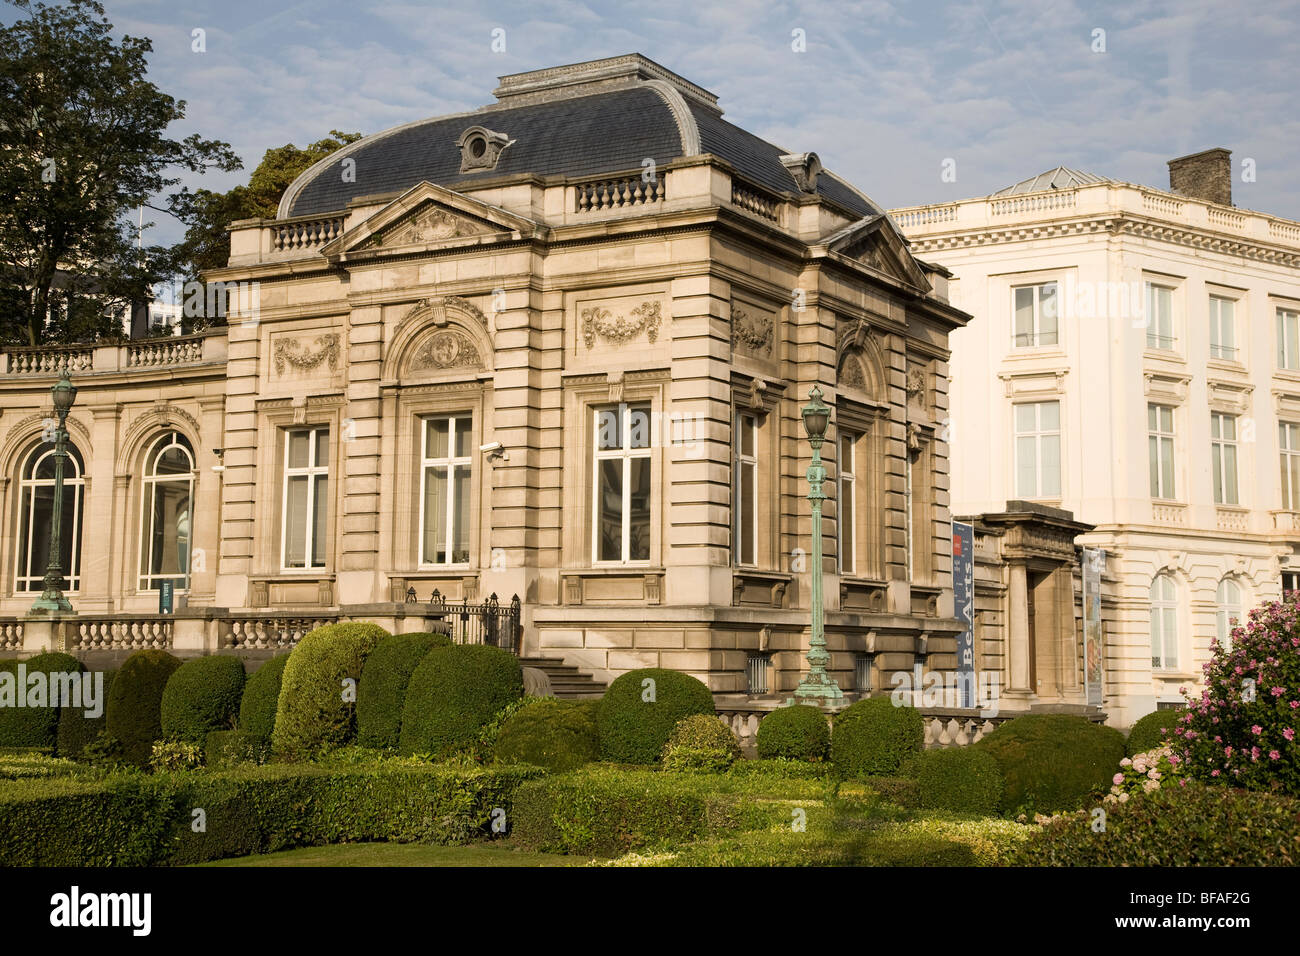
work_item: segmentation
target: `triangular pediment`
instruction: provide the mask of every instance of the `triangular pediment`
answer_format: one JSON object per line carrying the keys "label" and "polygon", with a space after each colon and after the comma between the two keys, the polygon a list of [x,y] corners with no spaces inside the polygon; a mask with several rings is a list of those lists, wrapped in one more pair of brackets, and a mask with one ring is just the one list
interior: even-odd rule
{"label": "triangular pediment", "polygon": [[909,251],[906,241],[886,214],[878,214],[852,224],[826,238],[824,242],[828,252],[836,253],[856,261],[905,285],[925,293],[930,291],[931,284]]}
{"label": "triangular pediment", "polygon": [[540,228],[536,222],[425,181],[414,187],[322,248],[322,254],[336,262],[390,252],[406,253],[503,241],[514,241],[534,235]]}

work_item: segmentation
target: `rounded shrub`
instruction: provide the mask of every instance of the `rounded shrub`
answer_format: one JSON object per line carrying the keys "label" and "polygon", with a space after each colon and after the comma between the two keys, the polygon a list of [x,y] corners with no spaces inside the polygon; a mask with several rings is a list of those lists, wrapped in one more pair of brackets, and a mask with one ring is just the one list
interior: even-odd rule
{"label": "rounded shrub", "polygon": [[1176,739],[1174,731],[1178,727],[1180,719],[1188,712],[1183,708],[1167,710],[1158,710],[1143,717],[1134,723],[1129,732],[1127,742],[1127,754],[1131,756],[1159,748],[1162,744]]}
{"label": "rounded shrub", "polygon": [[[55,749],[60,711],[58,704],[59,688],[64,683],[58,676],[81,673],[82,666],[76,658],[63,653],[54,652],[39,654],[20,662],[12,660],[1,662],[0,670],[12,674],[12,678],[0,678],[11,687],[15,697],[7,701],[8,689],[0,692],[0,746]],[[18,678],[20,664],[25,678],[21,684]],[[36,681],[30,680],[35,673],[44,676]],[[16,706],[20,698],[23,706]]]}
{"label": "rounded shrub", "polygon": [[[86,708],[70,707],[60,708],[56,751],[59,756],[76,760],[85,760],[84,750],[106,729],[106,717],[107,697],[117,670],[102,671],[102,686],[98,689],[97,716],[87,716]],[[98,672],[84,672],[83,680],[94,679]]]}
{"label": "rounded shrub", "polygon": [[944,810],[992,815],[998,811],[1003,791],[1003,778],[997,762],[989,753],[967,747],[923,751],[906,762],[902,769],[903,776],[916,780],[919,804],[922,809]]}
{"label": "rounded shrub", "polygon": [[269,739],[274,728],[284,669],[291,655],[286,652],[267,661],[247,679],[241,700],[239,716],[239,729]]}
{"label": "rounded shrub", "polygon": [[896,706],[889,695],[861,699],[835,717],[831,738],[831,760],[842,777],[895,776],[903,762],[921,751],[924,743],[924,724],[920,713],[911,706]]}
{"label": "rounded shrub", "polygon": [[812,705],[800,704],[780,708],[766,715],[759,724],[757,735],[757,751],[760,759],[782,759],[820,761],[827,759],[830,745],[830,728],[825,715],[820,708]]}
{"label": "rounded shrub", "polygon": [[149,767],[153,742],[162,738],[161,717],[161,703],[167,682],[182,663],[177,657],[158,649],[136,651],[122,664],[107,696],[106,733],[120,744],[123,760],[140,767]]}
{"label": "rounded shrub", "polygon": [[496,739],[494,755],[498,762],[532,764],[557,773],[573,770],[599,759],[599,743],[596,721],[597,701],[569,701],[546,698],[532,701],[505,721]]}
{"label": "rounded shrub", "polygon": [[1004,778],[1003,809],[1010,813],[1031,812],[1049,813],[1077,809],[1093,790],[1107,788],[1125,752],[1124,736],[1116,729],[1092,723],[1083,717],[1062,714],[1028,714],[1004,723],[972,747],[994,756]]}
{"label": "rounded shrub", "polygon": [[303,637],[291,653],[283,671],[274,727],[271,737],[274,752],[290,757],[306,756],[345,745],[355,737],[355,692],[366,658],[389,632],[371,622],[341,622],[316,628]]}
{"label": "rounded shrub", "polygon": [[597,715],[602,758],[619,763],[652,764],[658,761],[678,721],[693,714],[715,714],[715,706],[711,692],[702,682],[691,676],[671,669],[647,668],[627,672],[614,680],[601,700]]}
{"label": "rounded shrub", "polygon": [[201,745],[211,731],[232,729],[236,723],[246,679],[243,663],[239,658],[228,655],[216,655],[198,658],[185,663],[171,675],[165,688],[161,703],[161,726],[164,737]]}
{"label": "rounded shrub", "polygon": [[429,754],[442,757],[475,743],[480,733],[500,711],[523,697],[522,673],[518,660],[507,651],[486,645],[455,645],[431,650],[416,667],[408,683],[399,739],[400,750],[407,754]]}
{"label": "rounded shrub", "polygon": [[715,715],[695,714],[683,718],[676,724],[662,754],[663,769],[671,771],[694,771],[717,772],[725,771],[742,754],[735,734]]}
{"label": "rounded shrub", "polygon": [[357,692],[357,742],[359,746],[378,749],[394,748],[398,745],[403,707],[410,678],[416,667],[428,652],[435,647],[450,647],[451,641],[447,635],[423,632],[393,635],[383,638],[366,660]]}

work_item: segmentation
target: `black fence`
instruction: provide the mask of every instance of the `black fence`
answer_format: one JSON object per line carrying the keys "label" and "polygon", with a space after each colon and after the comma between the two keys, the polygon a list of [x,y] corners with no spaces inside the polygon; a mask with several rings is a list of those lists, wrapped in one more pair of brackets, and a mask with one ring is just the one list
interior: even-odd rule
{"label": "black fence", "polygon": [[508,605],[501,605],[494,592],[486,602],[478,604],[447,602],[436,588],[430,600],[433,609],[443,612],[443,620],[450,625],[452,641],[459,644],[484,644],[500,648],[518,655],[522,644],[521,608],[520,599],[516,593]]}

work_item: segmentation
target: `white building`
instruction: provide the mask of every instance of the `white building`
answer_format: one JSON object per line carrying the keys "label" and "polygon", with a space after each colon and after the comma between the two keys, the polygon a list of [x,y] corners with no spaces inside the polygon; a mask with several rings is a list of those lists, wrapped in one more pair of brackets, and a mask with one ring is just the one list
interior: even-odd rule
{"label": "white building", "polygon": [[1058,168],[986,197],[891,211],[918,256],[951,269],[950,301],[977,318],[952,334],[950,410],[952,512],[957,515],[1002,511],[1009,499],[1025,499],[1066,509],[1097,528],[1076,543],[1107,549],[1105,699],[1111,722],[1123,726],[1196,685],[1216,634],[1227,638],[1231,621],[1300,580],[1300,500],[1300,223],[1231,207],[1230,153],[1218,148],[1170,162],[1170,192]]}

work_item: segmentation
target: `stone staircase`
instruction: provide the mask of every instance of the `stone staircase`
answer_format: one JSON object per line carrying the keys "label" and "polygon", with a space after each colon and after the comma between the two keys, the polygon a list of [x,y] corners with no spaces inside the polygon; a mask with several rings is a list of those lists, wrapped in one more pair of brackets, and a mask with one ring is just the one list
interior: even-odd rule
{"label": "stone staircase", "polygon": [[552,693],[556,698],[573,700],[598,699],[603,696],[607,687],[572,665],[567,665],[561,658],[537,657],[522,657],[520,661],[521,666],[539,669],[545,673],[550,682]]}

